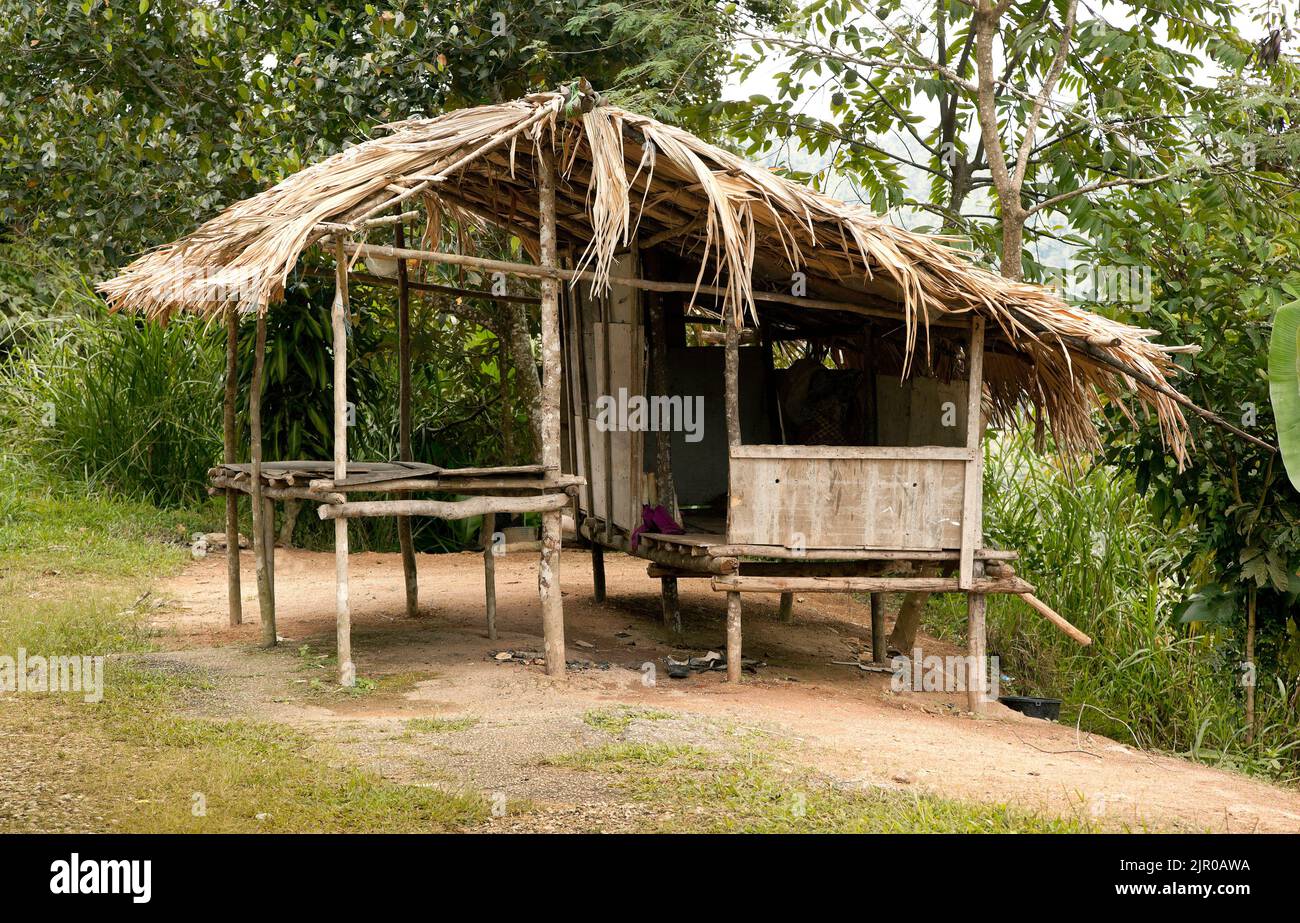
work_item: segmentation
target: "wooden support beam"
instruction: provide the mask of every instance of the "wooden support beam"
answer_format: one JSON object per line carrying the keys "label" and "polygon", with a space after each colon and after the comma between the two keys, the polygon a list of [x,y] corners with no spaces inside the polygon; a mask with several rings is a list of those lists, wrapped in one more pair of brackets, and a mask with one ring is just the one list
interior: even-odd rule
{"label": "wooden support beam", "polygon": [[457,501],[414,499],[362,501],[337,504],[322,504],[317,511],[321,519],[345,520],[355,518],[390,516],[425,516],[447,520],[465,519],[491,514],[539,512],[548,514],[562,511],[572,501],[568,493],[554,493],[545,495],[519,497],[489,496],[473,497]]}
{"label": "wooden support beam", "polygon": [[[565,281],[595,282],[597,277],[593,272],[557,268],[549,269],[543,266],[433,251],[405,249],[399,252],[390,247],[365,244],[348,244],[349,255],[359,251],[363,258],[368,254],[390,259],[406,258],[428,262],[462,266],[486,272],[502,272],[528,278],[550,278]],[[753,291],[753,298],[757,301],[793,305],[797,307],[839,311],[860,316],[899,321],[903,319],[902,310],[893,311],[853,302],[832,300],[777,292]],[[729,293],[725,288],[710,285],[653,280],[626,276],[611,276],[608,283],[648,291],[726,298]],[[967,327],[967,320],[955,315],[929,316],[928,325],[938,327]],[[863,294],[864,302],[870,296]]]}
{"label": "wooden support beam", "polygon": [[983,376],[985,319],[975,314],[971,319],[970,335],[967,359],[969,380],[968,385],[967,428],[965,444],[972,456],[965,463],[959,570],[959,581],[962,589],[969,589],[973,584],[975,568],[975,551],[983,541],[982,516],[982,491],[983,457],[981,449]]}
{"label": "wooden support beam", "polygon": [[779,612],[780,621],[791,625],[794,621],[794,596],[793,592],[784,592],[780,595]]}
{"label": "wooden support beam", "polygon": [[[560,401],[561,393],[561,355],[558,278],[552,275],[542,280],[541,329],[542,380],[541,385],[541,437],[542,465],[558,469],[561,463]],[[542,610],[542,621],[547,675],[554,677],[564,676],[566,663],[562,596],[560,581],[560,556],[562,540],[562,516],[561,507],[542,513],[542,547],[538,581]],[[539,197],[539,213],[540,265],[553,272],[558,267],[555,193],[555,171],[549,136],[544,136],[536,143],[536,167]]]}
{"label": "wooden support beam", "polygon": [[[711,556],[769,558],[778,560],[813,561],[957,561],[958,551],[946,551],[894,549],[815,549],[799,550],[770,545],[734,544],[709,545],[706,552]],[[1011,561],[1018,559],[1018,552],[998,549],[980,549],[975,552],[976,560],[999,561]]]}
{"label": "wooden support beam", "polygon": [[[223,461],[230,465],[237,461],[237,439],[236,406],[238,391],[238,343],[239,323],[237,306],[233,304],[226,309],[226,365],[223,410]],[[226,519],[228,620],[231,627],[242,624],[242,599],[238,521],[238,491],[228,487],[225,491],[225,507]]]}
{"label": "wooden support beam", "polygon": [[[839,593],[906,592],[947,593],[964,591],[956,578],[934,577],[831,577],[805,576],[793,577],[771,576],[720,575],[712,579],[713,590],[774,593],[793,592],[835,592]],[[1033,587],[1018,576],[996,578],[978,578],[969,592],[1017,594],[1033,593]]]}
{"label": "wooden support beam", "polygon": [[[348,273],[344,238],[340,235],[335,238],[336,291],[331,311],[333,355],[333,390],[334,480],[339,481],[347,478],[347,330],[349,323]],[[356,673],[351,650],[351,626],[348,565],[349,541],[347,519],[340,517],[335,520],[336,622],[337,658],[340,686],[355,687]]]}
{"label": "wooden support beam", "polygon": [[249,399],[251,482],[251,503],[253,516],[254,550],[263,646],[272,647],[276,644],[275,603],[268,562],[266,514],[261,473],[263,456],[261,410],[266,341],[266,318],[264,312],[259,312],[256,323],[254,364]]}
{"label": "wooden support beam", "polygon": [[[397,260],[399,398],[398,403],[399,429],[399,461],[414,462],[411,428],[412,403],[410,314],[407,264],[406,260]],[[401,515],[396,521],[404,575],[406,615],[414,619],[418,614],[418,574],[410,518]],[[403,224],[399,223],[395,227],[395,246],[400,249],[404,246]]]}
{"label": "wooden support beam", "polygon": [[1091,637],[1077,628],[1031,593],[1025,593],[1020,596],[1028,605],[1082,646],[1089,646],[1093,643]]}

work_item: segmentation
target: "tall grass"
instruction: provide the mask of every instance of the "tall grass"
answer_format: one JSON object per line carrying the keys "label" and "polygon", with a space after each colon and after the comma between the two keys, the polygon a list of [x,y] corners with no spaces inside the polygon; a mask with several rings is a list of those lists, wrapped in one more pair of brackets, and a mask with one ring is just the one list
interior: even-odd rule
{"label": "tall grass", "polygon": [[[989,652],[1000,656],[1004,691],[1055,696],[1065,699],[1064,719],[1143,747],[1182,753],[1205,761],[1292,780],[1300,777],[1300,727],[1292,685],[1277,677],[1260,677],[1256,742],[1247,746],[1243,694],[1239,684],[1240,643],[1229,629],[1180,624],[1172,611],[1188,589],[1180,566],[1191,534],[1185,529],[1162,529],[1127,475],[1105,466],[1070,472],[1053,457],[1036,455],[1019,437],[1005,437],[988,443],[985,489],[986,531],[991,544],[1020,551],[1017,571],[1037,587],[1037,595],[1093,638],[1093,646],[1081,649],[1012,595],[989,598]],[[927,614],[928,629],[952,638],[965,634],[965,608],[961,596],[936,597]]]}
{"label": "tall grass", "polygon": [[165,326],[100,311],[46,320],[30,327],[24,348],[11,351],[0,370],[0,411],[8,430],[42,469],[94,485],[103,485],[162,506],[194,505],[203,499],[207,468],[220,458],[223,352],[221,340],[196,319],[180,318]]}

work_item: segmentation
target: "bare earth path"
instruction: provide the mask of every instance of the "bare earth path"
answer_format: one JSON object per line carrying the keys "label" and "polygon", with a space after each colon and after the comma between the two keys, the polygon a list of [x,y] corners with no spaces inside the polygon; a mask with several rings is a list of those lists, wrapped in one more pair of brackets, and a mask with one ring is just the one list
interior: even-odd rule
{"label": "bare earth path", "polygon": [[[400,557],[363,553],[352,557],[354,652],[359,674],[380,684],[373,695],[347,696],[332,690],[333,668],[320,660],[333,651],[333,556],[281,548],[277,553],[278,627],[289,653],[270,656],[252,650],[258,636],[251,554],[243,555],[244,611],[253,622],[232,630],[226,626],[224,555],[212,555],[159,587],[170,603],[157,617],[168,652],[155,656],[201,664],[220,679],[214,710],[289,723],[339,745],[346,756],[398,780],[467,786],[532,803],[536,809],[518,829],[630,829],[638,813],[595,774],[566,772],[545,765],[544,759],[609,740],[582,717],[592,709],[624,704],[673,714],[672,720],[633,721],[625,740],[717,746],[740,728],[766,732],[792,760],[845,784],[912,788],[960,799],[1011,804],[1059,815],[1083,816],[1109,827],[1159,830],[1300,831],[1300,793],[1174,758],[1155,755],[1001,709],[978,720],[962,714],[953,696],[890,692],[888,678],[837,665],[869,640],[867,613],[848,596],[808,596],[797,602],[795,626],[778,622],[775,597],[746,596],[744,653],[767,664],[735,689],[713,672],[675,681],[664,674],[664,655],[721,649],[724,605],[703,581],[681,581],[685,635],[675,640],[659,625],[658,583],[645,577],[645,563],[616,554],[607,558],[609,600],[599,607],[591,601],[589,556],[577,550],[563,554],[563,582],[569,658],[595,664],[556,683],[535,666],[495,662],[490,653],[501,649],[538,650],[541,646],[535,558],[527,554],[507,555],[497,565],[499,640],[488,641],[484,624],[482,564],[477,554],[419,556],[422,615],[404,618]],[[470,726],[447,733],[414,736],[405,731],[410,718],[467,719]],[[656,663],[658,682],[642,683],[642,664]],[[923,639],[927,653],[957,652],[939,642]]]}

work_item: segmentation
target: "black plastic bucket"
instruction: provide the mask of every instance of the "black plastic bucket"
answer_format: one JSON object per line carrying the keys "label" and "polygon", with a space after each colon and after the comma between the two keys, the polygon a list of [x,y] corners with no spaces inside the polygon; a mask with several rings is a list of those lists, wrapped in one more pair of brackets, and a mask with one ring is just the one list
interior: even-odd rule
{"label": "black plastic bucket", "polygon": [[1058,720],[1062,703],[1061,699],[1030,696],[1000,696],[998,701],[1007,707],[1031,717],[1053,721]]}

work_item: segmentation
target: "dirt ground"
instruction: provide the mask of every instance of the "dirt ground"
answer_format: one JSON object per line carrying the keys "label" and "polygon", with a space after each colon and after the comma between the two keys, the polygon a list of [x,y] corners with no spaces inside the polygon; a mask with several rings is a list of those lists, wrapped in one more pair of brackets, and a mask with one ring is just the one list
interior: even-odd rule
{"label": "dirt ground", "polygon": [[[353,652],[359,674],[396,693],[348,696],[332,691],[334,634],[332,554],[279,549],[276,563],[278,628],[290,655],[268,656],[254,650],[259,634],[251,553],[242,555],[245,625],[227,627],[225,555],[213,553],[158,589],[169,603],[156,617],[167,651],[154,657],[202,666],[219,679],[211,710],[292,724],[339,746],[346,757],[396,780],[463,785],[535,806],[526,820],[498,819],[498,829],[633,829],[642,807],[626,802],[595,773],[564,772],[543,760],[609,740],[582,719],[591,709],[624,703],[673,713],[679,720],[633,722],[626,739],[715,746],[737,728],[760,730],[780,741],[794,760],[844,785],[912,788],[951,798],[1016,805],[1129,829],[1300,832],[1300,793],[1178,759],[1151,754],[1065,726],[1027,718],[994,704],[993,714],[976,719],[962,712],[960,698],[936,693],[893,693],[887,677],[831,662],[854,660],[857,648],[870,645],[867,610],[848,596],[812,595],[797,598],[795,625],[779,622],[775,596],[745,596],[745,656],[766,663],[734,688],[717,672],[667,679],[663,658],[723,649],[725,604],[702,580],[681,580],[684,633],[674,638],[660,623],[657,581],[647,579],[644,561],[607,555],[608,602],[592,601],[590,557],[583,550],[565,550],[562,561],[568,658],[593,662],[559,682],[545,676],[540,666],[495,662],[495,650],[541,650],[535,555],[507,554],[497,564],[499,639],[487,640],[481,558],[474,554],[420,556],[421,617],[405,618],[400,556],[368,553],[352,556]],[[456,733],[415,736],[403,732],[408,720],[422,717],[478,720]],[[922,638],[925,653],[958,653],[953,646]],[[657,683],[642,682],[645,663],[655,663]]]}

